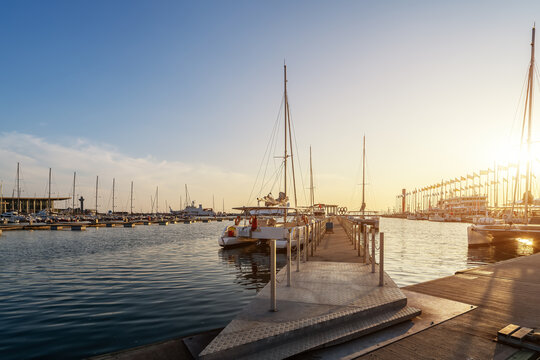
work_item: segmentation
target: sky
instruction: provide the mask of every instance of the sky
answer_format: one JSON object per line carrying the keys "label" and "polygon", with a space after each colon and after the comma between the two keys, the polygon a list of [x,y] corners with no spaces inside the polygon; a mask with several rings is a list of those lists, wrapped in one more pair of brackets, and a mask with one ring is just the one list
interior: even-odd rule
{"label": "sky", "polygon": [[[316,202],[330,203],[357,209],[361,204],[362,135],[366,135],[367,205],[370,210],[392,208],[402,188],[413,189],[484,169],[513,155],[519,141],[523,87],[530,56],[530,29],[540,14],[540,3],[531,1],[197,1],[2,1],[0,15],[2,50],[0,54],[0,178],[5,196],[13,193],[17,162],[21,166],[23,196],[46,195],[49,167],[53,172],[52,193],[70,196],[76,171],[76,195],[88,198],[87,206],[94,207],[96,176],[99,176],[98,206],[101,212],[111,208],[112,178],[116,180],[116,207],[127,210],[133,180],[135,210],[148,211],[159,187],[159,209],[178,209],[185,200],[185,184],[193,201],[206,207],[254,205],[255,197],[278,192],[280,181],[273,181],[269,175],[278,173],[283,150],[282,129],[283,63],[287,64],[289,106],[294,127],[294,152],[299,206],[307,203],[309,180],[309,146],[313,155],[313,171]],[[265,149],[271,143],[269,168],[264,167]],[[533,138],[538,139],[538,126],[533,125]]]}

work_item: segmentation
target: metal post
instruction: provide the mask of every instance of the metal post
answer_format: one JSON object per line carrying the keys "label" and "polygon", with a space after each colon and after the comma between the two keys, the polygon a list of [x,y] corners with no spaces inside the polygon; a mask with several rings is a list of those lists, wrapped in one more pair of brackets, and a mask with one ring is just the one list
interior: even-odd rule
{"label": "metal post", "polygon": [[[298,234],[296,245],[296,259],[297,267],[296,271],[299,272],[300,270],[300,265],[301,247],[301,243],[300,238],[301,240],[300,231]],[[302,229],[302,233],[304,232],[304,228],[303,227],[299,227],[299,230]]]}
{"label": "metal post", "polygon": [[372,249],[371,248],[372,255],[372,273],[375,273],[375,229],[373,226],[371,230],[372,240],[372,245],[371,243]]}
{"label": "metal post", "polygon": [[384,286],[384,233],[381,232],[380,234],[379,253],[380,257],[379,262],[379,286]]}
{"label": "metal post", "polygon": [[357,225],[353,224],[352,228],[353,232],[352,230],[353,236],[353,247],[355,250],[357,246],[356,241],[356,226]]}
{"label": "metal post", "polygon": [[360,223],[358,231],[359,230],[360,230],[358,234],[357,243],[358,241],[357,251],[358,249],[358,256],[361,256],[361,242],[360,244],[361,237],[361,233],[363,230],[364,225]]}
{"label": "metal post", "polygon": [[310,248],[311,248],[311,254],[310,256],[314,257],[314,244],[316,240],[317,233],[316,229],[317,225],[316,221],[315,224],[313,226],[314,232],[313,230],[313,235],[314,235],[312,240]]}
{"label": "metal post", "polygon": [[364,225],[363,237],[364,242],[363,251],[364,259],[364,263],[367,264],[368,256],[369,243],[368,240],[368,232],[367,225]]}
{"label": "metal post", "polygon": [[305,261],[308,261],[308,249],[310,241],[310,239],[309,238],[312,233],[311,230],[311,224],[310,224],[308,225],[307,226],[307,233],[306,242],[304,247],[305,257]]}
{"label": "metal post", "polygon": [[[292,258],[291,249],[291,233],[289,233],[287,237],[287,286],[290,287],[291,285],[291,256]],[[292,230],[294,233],[294,228]]]}
{"label": "metal post", "polygon": [[271,287],[271,307],[270,311],[277,312],[276,299],[276,239],[272,239],[270,242],[270,272],[271,277],[270,281]]}

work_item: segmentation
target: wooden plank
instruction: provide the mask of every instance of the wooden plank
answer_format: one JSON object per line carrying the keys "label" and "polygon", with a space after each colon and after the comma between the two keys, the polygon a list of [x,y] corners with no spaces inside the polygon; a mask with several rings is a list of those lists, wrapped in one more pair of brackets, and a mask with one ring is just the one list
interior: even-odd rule
{"label": "wooden plank", "polygon": [[518,340],[522,340],[525,336],[533,331],[533,329],[525,327],[522,327],[517,331],[512,334],[511,333],[511,338]]}
{"label": "wooden plank", "polygon": [[510,335],[516,331],[520,328],[520,326],[512,324],[510,324],[497,332],[499,333],[497,334],[506,336]]}

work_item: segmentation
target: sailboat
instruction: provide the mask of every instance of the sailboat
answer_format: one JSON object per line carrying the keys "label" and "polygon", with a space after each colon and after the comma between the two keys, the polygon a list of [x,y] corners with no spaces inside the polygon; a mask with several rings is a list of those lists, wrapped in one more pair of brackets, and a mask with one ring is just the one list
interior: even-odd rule
{"label": "sailboat", "polygon": [[[523,195],[523,200],[518,203],[516,200],[516,189],[514,192],[513,211],[516,206],[523,205],[523,224],[516,224],[514,219],[510,219],[510,223],[504,224],[472,225],[468,227],[468,242],[469,246],[480,245],[487,245],[498,242],[512,240],[520,238],[529,240],[534,239],[540,239],[540,224],[530,224],[530,217],[531,207],[534,202],[531,190],[531,139],[532,117],[533,91],[535,60],[535,27],[532,27],[531,56],[528,73],[527,91],[523,116],[523,123],[521,139],[521,144],[523,144],[525,139],[525,129],[527,129],[526,140],[528,157],[526,167],[526,178],[525,191]],[[520,180],[518,165],[517,171],[516,182]],[[515,189],[519,188],[515,185]]]}
{"label": "sailboat", "polygon": [[373,213],[370,214],[366,209],[365,194],[365,186],[366,184],[365,179],[366,145],[365,134],[363,137],[363,143],[362,166],[362,202],[361,207],[359,212],[360,214],[356,219],[359,223],[368,225],[372,226],[377,229],[379,228],[379,217]]}
{"label": "sailboat", "polygon": [[[293,186],[295,197],[295,207],[290,207],[287,192],[287,158],[291,159],[293,179],[294,185],[294,166],[292,154],[292,140],[290,122],[289,106],[287,95],[287,78],[286,65],[284,65],[284,149],[283,163],[284,175],[283,181],[284,190],[279,192],[278,196],[274,197],[271,193],[257,200],[263,202],[264,206],[246,206],[233,208],[237,210],[241,211],[242,216],[238,216],[235,220],[235,224],[226,227],[218,239],[218,244],[223,247],[229,247],[249,244],[276,239],[276,249],[285,249],[291,237],[291,247],[296,246],[295,234],[290,234],[290,228],[300,225],[301,222],[308,223],[309,219],[306,215],[301,216],[296,203],[296,188]],[[289,139],[290,149],[291,154],[288,154],[287,139]]]}

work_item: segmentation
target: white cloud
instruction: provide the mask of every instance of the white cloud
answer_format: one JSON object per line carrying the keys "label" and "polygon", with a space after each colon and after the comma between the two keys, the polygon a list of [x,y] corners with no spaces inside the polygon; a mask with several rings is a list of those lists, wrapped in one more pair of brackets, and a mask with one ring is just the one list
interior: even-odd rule
{"label": "white cloud", "polygon": [[[99,176],[99,211],[111,209],[112,178],[116,178],[116,206],[118,210],[126,210],[129,203],[130,182],[134,180],[134,209],[148,211],[151,205],[150,198],[155,196],[156,189],[159,185],[159,209],[165,209],[165,200],[176,210],[179,206],[179,197],[182,196],[184,201],[184,184],[188,184],[188,189],[192,198],[205,206],[212,206],[212,195],[215,195],[216,208],[221,209],[223,197],[227,208],[243,204],[247,197],[246,190],[251,188],[253,180],[250,176],[235,172],[228,168],[220,168],[199,163],[195,164],[189,162],[160,160],[150,156],[142,158],[131,157],[106,144],[95,144],[83,139],[78,139],[71,144],[56,144],[32,135],[13,132],[2,132],[1,136],[0,149],[2,155],[0,161],[1,179],[4,185],[4,194],[11,195],[15,183],[16,163],[20,162],[23,179],[21,183],[24,196],[45,196],[48,180],[48,167],[52,168],[53,176],[52,190],[54,194],[70,196],[72,192],[73,172],[77,171],[76,196],[82,195],[87,199],[86,206],[93,208],[95,204],[95,187],[96,175]],[[189,154],[178,155],[186,158]]]}

